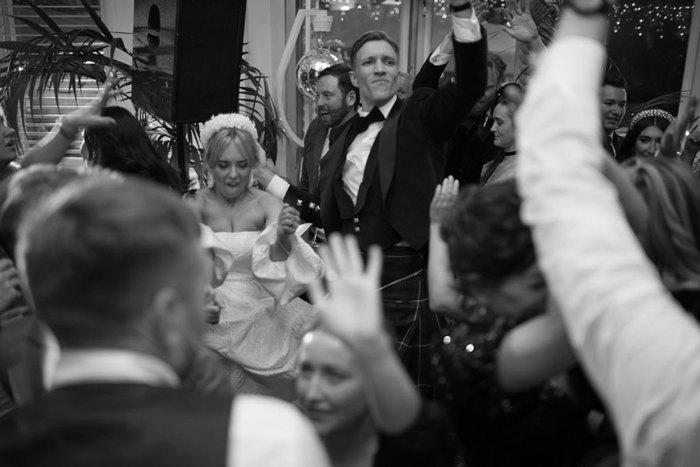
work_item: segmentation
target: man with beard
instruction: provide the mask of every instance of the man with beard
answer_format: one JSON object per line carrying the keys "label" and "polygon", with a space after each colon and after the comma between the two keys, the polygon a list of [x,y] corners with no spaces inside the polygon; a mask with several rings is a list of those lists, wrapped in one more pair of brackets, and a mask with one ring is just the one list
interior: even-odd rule
{"label": "man with beard", "polygon": [[612,71],[607,71],[604,76],[603,83],[601,87],[600,94],[601,119],[604,132],[604,138],[603,145],[610,155],[617,159],[617,152],[623,140],[616,132],[625,114],[627,102],[626,82],[620,74]]}
{"label": "man with beard", "polygon": [[318,198],[320,160],[328,151],[336,136],[341,133],[351,118],[355,115],[359,102],[358,90],[350,80],[350,67],[344,64],[335,64],[321,71],[317,81],[317,117],[310,124],[305,135],[300,177],[298,185],[294,186],[274,173],[267,167],[256,168],[255,178],[266,190],[290,205],[298,209],[302,219],[320,226],[318,203],[313,200]]}

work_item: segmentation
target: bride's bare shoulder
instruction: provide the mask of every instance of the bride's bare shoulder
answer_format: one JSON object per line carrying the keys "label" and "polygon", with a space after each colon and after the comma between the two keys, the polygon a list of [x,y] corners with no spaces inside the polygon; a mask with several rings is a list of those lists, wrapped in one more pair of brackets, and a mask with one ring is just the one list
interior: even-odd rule
{"label": "bride's bare shoulder", "polygon": [[183,197],[185,204],[196,214],[197,218],[201,221],[206,215],[208,211],[208,207],[210,203],[207,202],[208,196],[205,189],[199,189],[199,190],[191,192],[186,193]]}

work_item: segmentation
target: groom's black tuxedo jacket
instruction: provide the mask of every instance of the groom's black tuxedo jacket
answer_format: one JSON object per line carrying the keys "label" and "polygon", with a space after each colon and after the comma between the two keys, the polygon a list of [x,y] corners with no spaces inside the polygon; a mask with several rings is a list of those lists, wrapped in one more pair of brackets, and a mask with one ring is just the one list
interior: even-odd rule
{"label": "groom's black tuxedo jacket", "polygon": [[344,129],[321,161],[320,188],[321,221],[326,232],[355,233],[363,250],[373,243],[385,248],[404,241],[417,250],[425,248],[429,235],[429,208],[436,186],[441,180],[445,165],[443,146],[477,100],[483,95],[487,81],[486,70],[487,45],[485,30],[481,30],[482,39],[474,43],[454,43],[454,52],[456,79],[437,89],[417,88],[406,101],[397,100],[371,149],[355,206],[343,189],[342,175],[348,147],[354,137],[351,125]]}

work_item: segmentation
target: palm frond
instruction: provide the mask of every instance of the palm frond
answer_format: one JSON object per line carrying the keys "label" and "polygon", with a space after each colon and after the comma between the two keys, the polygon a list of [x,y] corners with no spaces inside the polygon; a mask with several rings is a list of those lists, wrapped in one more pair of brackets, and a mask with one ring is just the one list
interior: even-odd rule
{"label": "palm frond", "polygon": [[[0,69],[6,70],[0,75],[0,103],[4,104],[8,125],[19,129],[19,122],[26,119],[24,103],[28,101],[30,112],[43,112],[41,96],[52,93],[57,106],[60,106],[59,97],[65,88],[78,100],[78,91],[88,79],[99,84],[106,79],[105,70],[110,66],[123,75],[122,88],[127,87],[136,79],[151,90],[165,91],[164,81],[173,80],[171,76],[146,69],[140,60],[127,50],[122,40],[114,37],[88,0],[79,0],[94,25],[65,31],[39,6],[31,0],[19,0],[24,4],[29,5],[43,24],[24,17],[14,17],[36,33],[36,37],[23,41],[0,41],[0,47],[11,52],[0,60]],[[248,52],[244,50],[241,62],[241,78],[239,90],[239,111],[246,114],[253,120],[260,135],[260,142],[270,158],[276,159],[277,140],[280,135],[277,110],[270,94],[266,76],[245,59]],[[151,135],[157,148],[167,157],[172,157],[176,147],[176,133],[174,124],[161,119],[137,104],[137,116]],[[187,124],[185,129],[188,158],[199,177],[201,183],[207,183],[201,157],[199,124]],[[144,102],[137,86],[130,86],[131,92],[122,91],[123,97],[130,99],[135,103]],[[133,64],[113,59],[116,50],[124,52],[133,60]]]}

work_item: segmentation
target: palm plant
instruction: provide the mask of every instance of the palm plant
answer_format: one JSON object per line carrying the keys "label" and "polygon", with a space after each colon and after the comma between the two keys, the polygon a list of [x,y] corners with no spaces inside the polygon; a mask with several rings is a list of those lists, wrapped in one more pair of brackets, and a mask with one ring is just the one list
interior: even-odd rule
{"label": "palm plant", "polygon": [[[121,39],[114,37],[88,0],[79,0],[92,20],[90,27],[67,30],[62,29],[45,11],[32,0],[18,0],[23,4],[29,6],[45,24],[15,15],[15,19],[30,28],[37,36],[25,41],[0,41],[0,47],[11,52],[0,60],[0,103],[4,106],[8,123],[16,129],[25,118],[25,103],[28,99],[30,112],[35,112],[34,101],[38,99],[38,112],[42,111],[41,96],[52,92],[59,106],[59,88],[66,87],[77,98],[78,90],[87,82],[104,83],[107,70],[114,70],[123,77],[122,88],[128,88],[135,75],[148,79],[151,72],[114,58],[117,49],[134,58]],[[255,123],[261,138],[260,142],[270,158],[275,159],[279,134],[277,110],[272,100],[265,76],[248,62],[244,56],[241,62],[241,79],[239,95],[239,111],[248,115]],[[172,154],[176,137],[175,125],[157,117],[145,109],[137,107],[137,114],[145,126],[151,131],[158,146],[165,152]],[[187,124],[185,133],[187,150],[190,162],[199,175],[203,177],[199,147],[199,129],[197,124]],[[124,92],[124,98],[133,97]]]}

